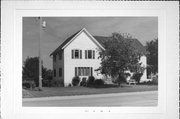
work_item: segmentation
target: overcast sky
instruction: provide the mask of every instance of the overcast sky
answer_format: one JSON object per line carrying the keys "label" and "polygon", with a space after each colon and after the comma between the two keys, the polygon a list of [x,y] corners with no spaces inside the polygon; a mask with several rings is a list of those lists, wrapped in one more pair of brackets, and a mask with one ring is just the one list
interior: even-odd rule
{"label": "overcast sky", "polygon": [[[92,35],[101,36],[109,36],[114,32],[125,33],[129,33],[132,37],[136,38],[145,46],[146,42],[158,37],[158,18],[156,17],[44,17],[43,20],[45,20],[47,25],[45,29],[42,33],[41,48],[41,52],[44,66],[49,69],[52,69],[52,58],[48,56],[68,37],[76,32],[82,28],[86,28]],[[38,51],[39,29],[39,22],[36,18],[32,17],[27,17],[23,18],[23,62],[29,55],[29,57],[33,57],[38,56]]]}

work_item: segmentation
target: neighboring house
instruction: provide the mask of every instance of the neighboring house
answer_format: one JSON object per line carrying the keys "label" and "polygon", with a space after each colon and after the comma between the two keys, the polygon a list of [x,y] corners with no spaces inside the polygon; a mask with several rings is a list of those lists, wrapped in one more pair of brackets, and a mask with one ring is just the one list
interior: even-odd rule
{"label": "neighboring house", "polygon": [[[108,39],[108,37],[94,36],[93,36],[84,28],[67,38],[55,51],[54,51],[49,55],[54,57],[53,58],[53,79],[55,80],[59,80],[66,86],[70,84],[74,76],[79,76],[80,78],[85,77],[91,76],[91,75],[98,79],[103,77],[104,76],[95,70],[100,67],[101,59],[97,57],[99,57],[99,52],[106,49],[103,46],[103,42]],[[141,49],[140,50],[144,52],[144,50],[142,45],[138,40],[134,41],[138,48],[141,47]],[[146,57],[142,56],[140,61],[142,62],[142,66],[143,64],[146,68]],[[143,76],[142,80],[146,80],[146,69],[145,72]]]}

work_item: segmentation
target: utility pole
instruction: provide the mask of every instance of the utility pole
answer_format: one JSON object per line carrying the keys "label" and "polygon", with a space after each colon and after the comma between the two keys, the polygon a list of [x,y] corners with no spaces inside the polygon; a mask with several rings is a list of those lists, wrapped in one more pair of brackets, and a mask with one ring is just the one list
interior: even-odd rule
{"label": "utility pole", "polygon": [[42,19],[43,18],[39,17],[39,31],[40,35],[39,40],[39,91],[43,90],[42,89],[42,70],[41,57],[41,44],[42,30],[42,25],[41,27],[42,23]]}
{"label": "utility pole", "polygon": [[40,35],[39,40],[39,91],[42,91],[42,64],[41,51],[41,46],[42,32],[43,30],[46,26],[46,22],[42,20],[42,17],[38,17],[39,21],[39,31]]}

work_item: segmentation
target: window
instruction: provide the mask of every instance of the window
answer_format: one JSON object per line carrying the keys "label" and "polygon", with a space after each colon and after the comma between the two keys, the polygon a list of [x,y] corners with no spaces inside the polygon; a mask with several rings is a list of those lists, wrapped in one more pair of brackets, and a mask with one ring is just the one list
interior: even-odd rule
{"label": "window", "polygon": [[93,50],[85,50],[85,59],[95,59],[95,51]]}
{"label": "window", "polygon": [[56,54],[54,54],[53,57],[53,61],[56,62]]}
{"label": "window", "polygon": [[72,59],[82,59],[82,50],[72,50]]}
{"label": "window", "polygon": [[93,68],[91,67],[75,67],[75,76],[88,76],[93,75]]}
{"label": "window", "polygon": [[92,50],[88,50],[88,59],[92,59]]}
{"label": "window", "polygon": [[59,77],[62,77],[62,68],[59,68]]}
{"label": "window", "polygon": [[75,59],[78,59],[79,57],[79,50],[75,50]]}
{"label": "window", "polygon": [[56,77],[56,69],[54,69],[53,74],[54,72],[54,77]]}

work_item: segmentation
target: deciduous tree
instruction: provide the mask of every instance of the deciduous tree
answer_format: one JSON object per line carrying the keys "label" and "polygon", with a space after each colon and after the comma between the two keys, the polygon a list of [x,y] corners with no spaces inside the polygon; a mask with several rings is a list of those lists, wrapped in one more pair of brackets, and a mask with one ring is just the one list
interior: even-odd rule
{"label": "deciduous tree", "polygon": [[100,52],[101,63],[101,67],[100,68],[103,74],[111,76],[113,78],[118,77],[118,83],[125,79],[123,78],[121,77],[123,76],[125,71],[129,70],[133,72],[136,72],[141,66],[139,62],[139,57],[140,59],[141,54],[132,44],[133,39],[130,37],[125,38],[124,36],[118,33],[113,33],[111,37],[105,42],[104,41],[104,46],[106,50]]}
{"label": "deciduous tree", "polygon": [[[39,83],[39,58],[37,57],[27,57],[25,61],[24,60],[23,68],[22,77],[23,81],[34,81],[37,87]],[[52,79],[52,71],[47,69],[48,68],[46,68],[42,66],[42,76],[43,80],[48,80]]]}
{"label": "deciduous tree", "polygon": [[148,74],[153,73],[155,74],[158,73],[158,38],[153,40],[152,40],[146,43],[146,50],[148,51],[147,58],[148,70]]}

